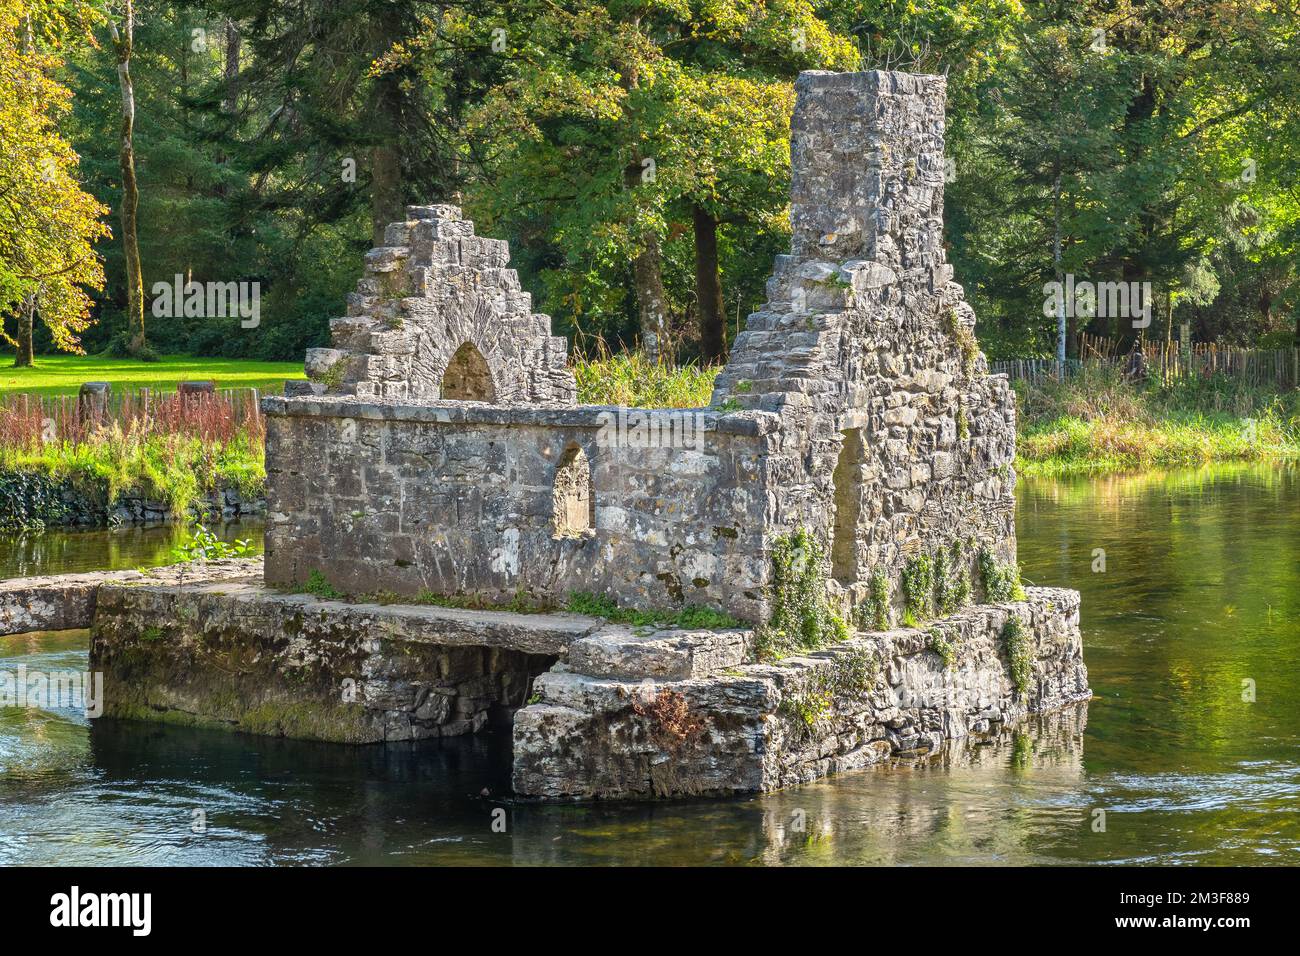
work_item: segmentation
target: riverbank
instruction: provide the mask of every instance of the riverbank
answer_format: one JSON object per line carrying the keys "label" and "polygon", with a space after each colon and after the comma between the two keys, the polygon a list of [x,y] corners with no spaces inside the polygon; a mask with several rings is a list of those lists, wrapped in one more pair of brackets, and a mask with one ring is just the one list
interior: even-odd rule
{"label": "riverbank", "polygon": [[1018,471],[1025,476],[1054,476],[1126,472],[1202,465],[1219,462],[1300,459],[1300,391],[1285,393],[1249,387],[1219,375],[1162,389],[1156,382],[1128,383],[1118,371],[1091,367],[1065,383],[1052,382],[1035,386],[1022,381],[1015,383],[1018,402]]}

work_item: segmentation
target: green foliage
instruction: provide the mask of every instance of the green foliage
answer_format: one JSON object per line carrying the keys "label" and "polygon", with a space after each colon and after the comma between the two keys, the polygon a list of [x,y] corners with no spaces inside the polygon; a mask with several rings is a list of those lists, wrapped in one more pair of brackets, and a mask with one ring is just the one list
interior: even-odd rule
{"label": "green foliage", "polygon": [[230,543],[221,540],[203,524],[199,523],[193,535],[186,541],[173,549],[173,555],[178,561],[189,562],[252,556],[257,552],[250,539],[238,539]]}
{"label": "green foliage", "polygon": [[778,659],[801,650],[812,650],[847,639],[850,632],[845,620],[830,603],[826,589],[827,573],[825,553],[819,542],[806,529],[801,528],[778,538],[773,543],[771,555],[773,573],[770,597],[771,613],[769,619],[759,630],[756,643],[759,657],[766,660]]}
{"label": "green foliage", "polygon": [[830,668],[813,671],[797,688],[785,688],[777,712],[795,721],[805,736],[811,736],[817,728],[834,710],[837,702],[857,703],[872,690],[880,676],[881,666],[879,658],[870,649],[856,649],[837,658]]}
{"label": "green foliage", "polygon": [[8,470],[0,471],[0,531],[42,531],[45,526],[65,523],[72,515],[62,493],[62,482],[41,471],[26,469]]}
{"label": "green foliage", "polygon": [[957,646],[937,628],[929,630],[927,637],[927,649],[939,656],[943,663],[945,669],[951,669],[956,666],[957,656]]}
{"label": "green foliage", "polygon": [[1180,381],[1166,389],[1154,381],[1142,386],[1127,381],[1117,370],[1089,366],[1063,383],[1047,382],[1037,386],[1016,382],[1019,417],[1018,463],[1021,471],[1031,475],[1054,475],[1195,465],[1216,461],[1300,457],[1300,390],[1281,395],[1222,374]]}
{"label": "green foliage", "polygon": [[888,578],[883,571],[877,569],[871,573],[868,583],[868,598],[862,609],[869,629],[886,630],[891,626],[891,607]]}
{"label": "green foliage", "polygon": [[651,627],[663,629],[727,629],[745,627],[745,623],[726,614],[706,607],[689,605],[679,610],[644,610],[618,607],[612,598],[587,592],[574,592],[570,597],[565,609],[573,613],[604,618],[616,623],[624,623],[639,627]]}
{"label": "green foliage", "polygon": [[932,617],[932,601],[934,585],[934,569],[933,562],[929,555],[923,554],[906,562],[901,578],[905,607],[905,623],[913,627]]}
{"label": "green foliage", "polygon": [[1002,628],[1001,635],[1004,651],[1008,659],[1012,683],[1019,694],[1023,697],[1028,690],[1032,676],[1032,658],[1029,637],[1022,621],[1017,615],[1011,615]]}
{"label": "green foliage", "polygon": [[344,598],[344,594],[335,588],[319,569],[312,569],[302,587],[303,592],[325,599],[335,600]]}
{"label": "green foliage", "polygon": [[989,549],[981,549],[978,558],[978,566],[984,590],[986,603],[1000,603],[1024,600],[1025,594],[1020,578],[1020,570],[1017,563],[999,563]]}
{"label": "green foliage", "polygon": [[264,486],[265,473],[260,436],[237,434],[229,440],[206,442],[197,437],[174,433],[143,434],[136,430],[124,432],[116,425],[104,428],[85,442],[51,442],[36,446],[0,446],[0,472],[22,472],[42,474],[53,482],[70,484],[104,500],[110,507],[126,492],[165,502],[177,517],[184,515],[208,492],[228,488],[237,489],[245,499],[259,496]]}

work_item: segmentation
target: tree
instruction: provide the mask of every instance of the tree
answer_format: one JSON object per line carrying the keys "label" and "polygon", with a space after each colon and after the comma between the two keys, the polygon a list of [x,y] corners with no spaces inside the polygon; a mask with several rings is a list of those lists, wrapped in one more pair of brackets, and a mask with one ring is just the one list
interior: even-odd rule
{"label": "tree", "polygon": [[15,366],[33,365],[34,322],[37,315],[50,332],[54,345],[64,351],[81,352],[79,334],[90,325],[90,299],[86,290],[102,288],[104,272],[92,244],[110,232],[100,217],[108,210],[80,188],[76,177],[78,157],[58,131],[57,122],[69,109],[70,92],[54,78],[59,63],[57,52],[86,23],[92,12],[80,4],[34,4],[24,0],[0,0],[0,129],[5,133],[0,143],[0,316],[14,314],[19,322],[16,338],[0,329],[0,335],[16,348]]}
{"label": "tree", "polygon": [[127,314],[129,334],[127,352],[138,358],[149,357],[144,324],[144,294],[137,228],[139,197],[135,166],[134,146],[135,98],[130,69],[131,59],[134,49],[135,15],[133,0],[122,0],[121,29],[111,14],[108,22],[116,60],[121,93],[122,120],[119,159],[122,182],[122,196],[120,212],[126,274],[125,278],[128,304]]}

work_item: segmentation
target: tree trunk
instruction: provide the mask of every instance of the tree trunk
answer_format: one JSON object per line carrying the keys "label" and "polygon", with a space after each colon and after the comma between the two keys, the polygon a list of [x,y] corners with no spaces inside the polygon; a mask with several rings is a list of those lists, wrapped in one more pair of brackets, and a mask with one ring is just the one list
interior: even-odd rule
{"label": "tree trunk", "polygon": [[128,307],[129,353],[138,357],[145,352],[146,347],[143,308],[143,285],[137,233],[138,189],[134,163],[133,140],[135,109],[134,94],[130,71],[130,61],[133,50],[134,15],[132,0],[125,0],[121,33],[115,21],[109,22],[115,52],[122,99],[122,134],[119,158],[123,184],[123,192],[121,212]]}
{"label": "tree trunk", "polygon": [[[1061,266],[1062,258],[1061,214],[1061,174],[1058,169],[1054,180],[1053,191],[1053,269],[1055,281],[1063,287],[1064,279]],[[1067,340],[1067,308],[1060,308],[1057,317],[1057,339],[1056,352],[1058,381],[1064,381],[1065,377],[1066,344]],[[1063,305],[1063,297],[1058,299],[1058,306]]]}
{"label": "tree trunk", "polygon": [[722,290],[717,249],[717,221],[703,208],[695,206],[693,210],[695,257],[695,283],[702,358],[706,363],[718,361],[724,357],[725,343]]}
{"label": "tree trunk", "polygon": [[644,249],[633,261],[633,276],[639,316],[641,352],[652,362],[661,361],[666,344],[666,293],[662,279],[661,259],[658,238],[648,233],[644,238]]}
{"label": "tree trunk", "polygon": [[[371,150],[371,197],[373,246],[382,246],[387,224],[404,220],[403,190],[400,140],[402,125],[403,100],[400,77],[395,69],[375,78],[371,99],[373,130],[378,142]],[[371,37],[376,57],[387,52],[393,42],[400,40],[400,11],[388,3],[372,22]]]}
{"label": "tree trunk", "polygon": [[232,20],[227,20],[225,30],[225,59],[223,75],[225,91],[223,106],[225,112],[232,115],[237,112],[238,92],[238,85],[240,72],[241,38],[238,25]]}
{"label": "tree trunk", "polygon": [[36,292],[25,295],[22,307],[18,317],[17,342],[17,349],[13,367],[30,367],[34,365],[33,340]]}

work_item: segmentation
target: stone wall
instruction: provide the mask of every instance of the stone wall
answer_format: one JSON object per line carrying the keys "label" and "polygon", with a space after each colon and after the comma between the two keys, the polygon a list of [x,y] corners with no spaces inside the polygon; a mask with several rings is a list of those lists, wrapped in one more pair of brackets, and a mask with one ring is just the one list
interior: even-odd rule
{"label": "stone wall", "polygon": [[[626,605],[656,608],[694,604],[719,608],[746,619],[760,619],[769,566],[759,514],[768,506],[774,416],[759,414],[703,414],[700,448],[646,447],[606,439],[617,409],[502,408],[473,405],[368,403],[340,398],[266,399],[269,508],[266,535],[266,577],[274,585],[302,582],[319,569],[333,585],[352,593],[466,594],[505,604],[519,597],[562,606],[573,592],[600,592]],[[592,527],[574,532],[569,508],[555,488],[572,482],[571,450],[580,449],[589,469]]]}
{"label": "stone wall", "polygon": [[522,290],[515,270],[507,268],[510,252],[506,241],[476,237],[473,226],[454,205],[408,206],[406,220],[388,225],[383,246],[370,250],[357,291],[348,297],[347,316],[331,320],[332,348],[308,350],[306,367],[316,392],[388,399],[441,398],[502,403],[573,404],[577,387],[567,364],[567,341],[551,334],[549,317],[531,312],[531,295]]}
{"label": "stone wall", "polygon": [[[895,755],[941,753],[945,742],[999,733],[1029,713],[1054,710],[1090,697],[1078,625],[1078,593],[1069,590],[1032,588],[1024,601],[974,607],[927,627],[862,634],[824,651],[767,664],[748,662],[745,632],[681,635],[673,648],[664,636],[586,637],[572,644],[567,661],[534,682],[540,700],[515,714],[514,789],[521,794],[552,798],[660,797],[774,790],[877,763]],[[1023,685],[1015,686],[1015,659],[1003,628],[1013,616],[1023,623]]]}
{"label": "stone wall", "polygon": [[878,569],[889,578],[896,607],[902,605],[896,582],[908,560],[962,543],[967,562],[986,548],[1002,563],[1014,560],[1015,398],[1004,376],[990,376],[973,334],[975,317],[945,260],[942,236],[945,78],[875,71],[843,74],[812,72],[800,74],[792,126],[792,253],[778,257],[765,303],[734,342],[728,364],[717,380],[713,402],[772,411],[781,417],[785,459],[773,468],[785,478],[768,517],[775,528],[810,527],[822,537],[828,553],[839,556],[835,577],[860,601],[869,575]]}

